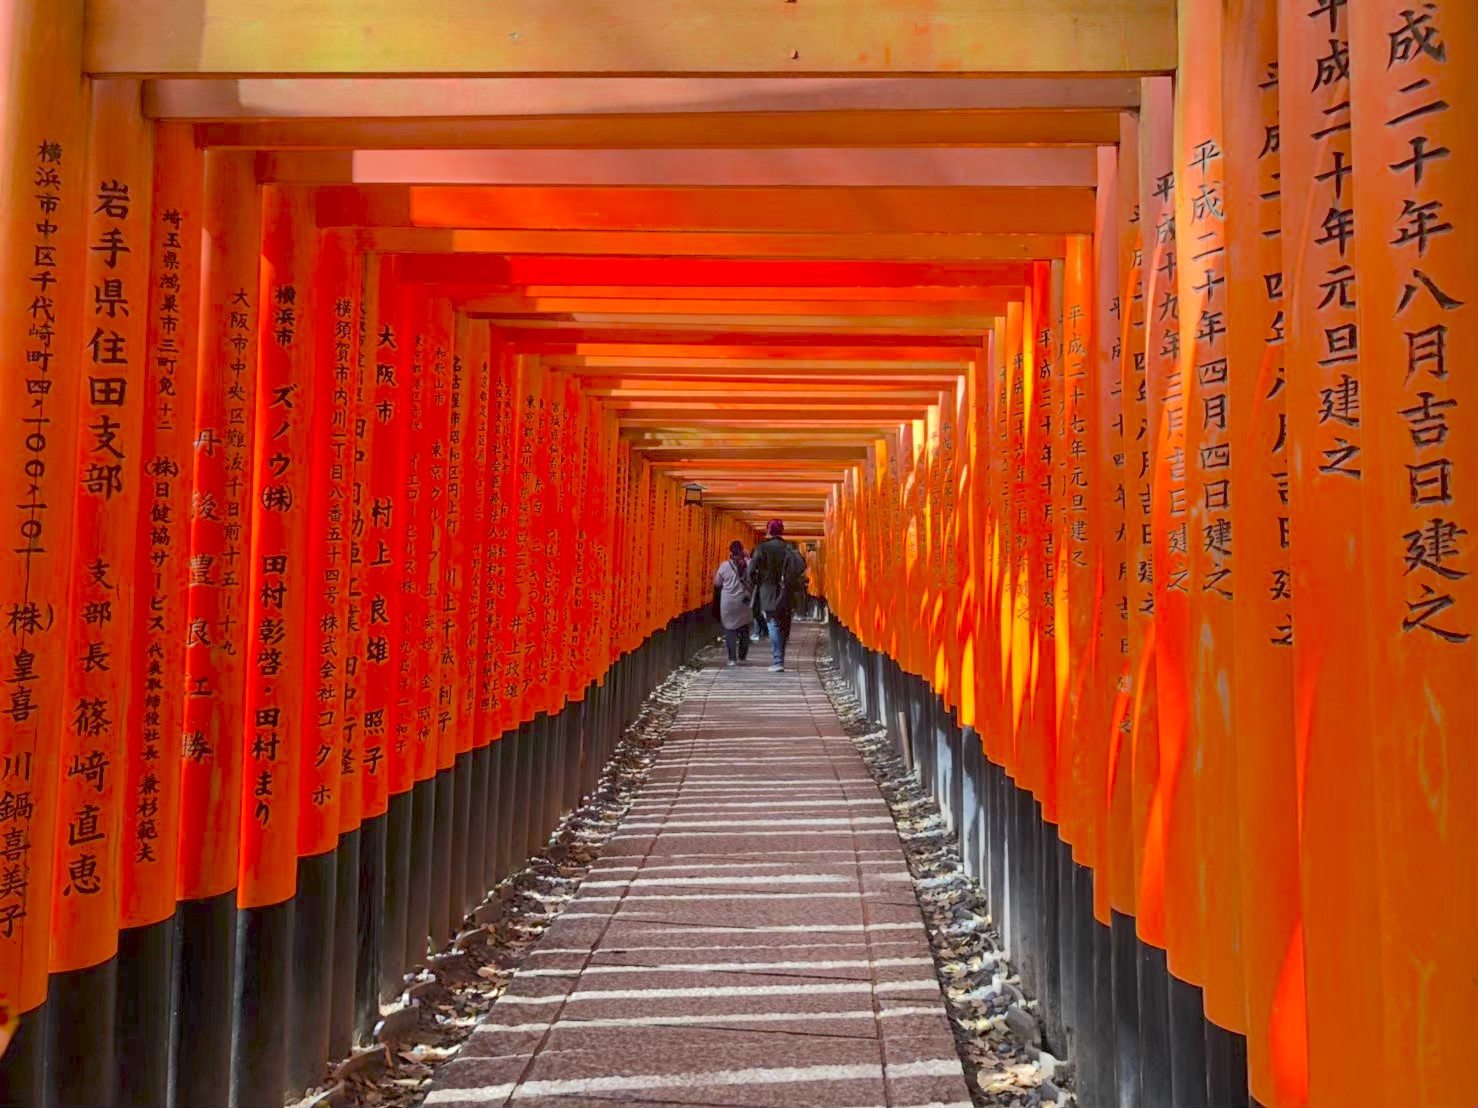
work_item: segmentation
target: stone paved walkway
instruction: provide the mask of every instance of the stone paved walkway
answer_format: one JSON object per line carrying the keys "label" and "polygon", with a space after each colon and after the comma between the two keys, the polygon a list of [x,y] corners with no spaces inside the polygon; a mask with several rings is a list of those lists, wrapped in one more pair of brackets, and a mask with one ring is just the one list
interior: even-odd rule
{"label": "stone paved walkway", "polygon": [[598,1105],[870,1108],[883,1105],[969,1108],[970,1102],[895,827],[884,802],[826,698],[815,670],[818,627],[797,623],[786,674],[767,673],[768,645],[761,641],[748,667],[709,669],[696,682],[635,805],[565,911],[557,918],[459,1055],[443,1067],[426,1105]]}

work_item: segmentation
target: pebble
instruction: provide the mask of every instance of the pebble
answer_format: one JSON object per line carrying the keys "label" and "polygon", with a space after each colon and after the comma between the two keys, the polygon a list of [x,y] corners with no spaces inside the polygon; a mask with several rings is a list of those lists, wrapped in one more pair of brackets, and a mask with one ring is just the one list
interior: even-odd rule
{"label": "pebble", "polygon": [[1040,1046],[1040,1030],[1036,1020],[1020,1008],[1013,1005],[1006,1012],[1005,1020],[1007,1025],[1015,1035],[1027,1045],[1034,1047]]}

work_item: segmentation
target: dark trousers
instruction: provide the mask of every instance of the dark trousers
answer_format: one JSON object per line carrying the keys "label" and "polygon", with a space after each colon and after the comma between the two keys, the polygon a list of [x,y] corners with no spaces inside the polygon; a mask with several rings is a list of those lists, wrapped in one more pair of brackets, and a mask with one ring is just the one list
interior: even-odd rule
{"label": "dark trousers", "polygon": [[731,662],[747,659],[750,643],[750,625],[746,625],[740,628],[734,629],[725,628],[724,635],[728,658]]}

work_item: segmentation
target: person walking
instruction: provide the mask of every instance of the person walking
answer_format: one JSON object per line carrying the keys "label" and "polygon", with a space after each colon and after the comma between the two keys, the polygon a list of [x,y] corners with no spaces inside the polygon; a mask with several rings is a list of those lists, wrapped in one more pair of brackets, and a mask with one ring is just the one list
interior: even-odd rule
{"label": "person walking", "polygon": [[758,594],[763,617],[768,622],[772,657],[770,672],[783,672],[785,655],[797,596],[805,595],[806,566],[803,558],[797,549],[783,539],[784,525],[782,520],[771,520],[767,528],[767,538],[756,547],[749,569],[749,579]]}
{"label": "person walking", "polygon": [[718,600],[720,621],[723,627],[729,667],[733,667],[747,660],[750,642],[750,625],[752,621],[753,590],[748,577],[748,561],[743,544],[737,540],[731,543],[729,558],[720,565],[714,578],[714,587]]}

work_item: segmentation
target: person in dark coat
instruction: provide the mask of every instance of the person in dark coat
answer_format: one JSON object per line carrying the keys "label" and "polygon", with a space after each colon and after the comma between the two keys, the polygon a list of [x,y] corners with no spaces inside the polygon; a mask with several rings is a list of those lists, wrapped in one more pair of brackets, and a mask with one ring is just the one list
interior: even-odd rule
{"label": "person in dark coat", "polygon": [[749,578],[759,596],[760,607],[769,625],[772,657],[771,672],[783,672],[785,653],[797,600],[806,594],[806,563],[798,550],[783,539],[784,526],[781,520],[772,520],[767,527],[767,538],[756,547],[749,569]]}

